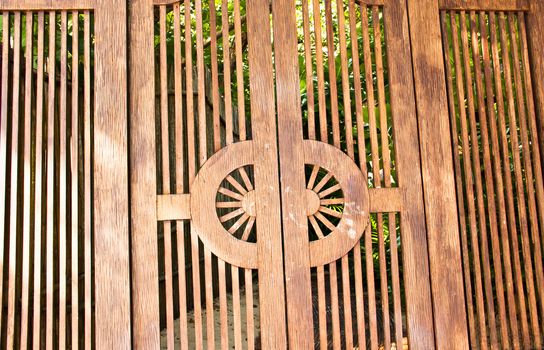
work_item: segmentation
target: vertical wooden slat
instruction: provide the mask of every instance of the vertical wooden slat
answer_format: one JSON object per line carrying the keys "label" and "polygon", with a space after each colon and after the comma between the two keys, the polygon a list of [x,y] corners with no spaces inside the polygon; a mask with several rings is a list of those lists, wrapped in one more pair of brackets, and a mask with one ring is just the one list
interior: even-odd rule
{"label": "vertical wooden slat", "polygon": [[[493,165],[497,183],[497,200],[499,208],[501,241],[503,248],[507,299],[511,301],[515,300],[510,251],[510,243],[508,237],[508,229],[509,222],[513,222],[513,218],[506,214],[505,195],[509,196],[508,186],[504,184],[505,181],[501,175],[501,158],[497,128],[493,102],[493,98],[488,98],[488,109],[491,113],[489,120],[489,124],[491,132],[492,148],[494,154],[493,161]],[[487,95],[492,97],[495,92],[497,104],[497,115],[504,113],[504,103],[502,91],[502,85],[497,82],[502,82],[498,54],[496,26],[496,16],[495,12],[489,12],[490,44],[485,37],[483,43],[491,49],[491,56],[488,50],[484,50],[484,61],[486,81]],[[516,302],[508,302],[508,309],[512,340],[514,348],[520,348],[516,306]],[[492,78],[497,85],[494,92]],[[506,192],[501,190],[506,187]],[[491,62],[493,62],[493,66],[491,69]],[[510,173],[509,169],[505,170]],[[468,279],[467,283],[471,283]],[[515,222],[513,226],[515,229]]]}
{"label": "vertical wooden slat", "polygon": [[95,288],[96,348],[127,349],[131,347],[130,305],[129,246],[128,189],[127,110],[127,87],[126,2],[119,0],[98,2],[95,11],[94,22],[95,36],[100,39],[94,42],[95,81],[95,112],[93,140],[93,208],[95,273],[94,278]]}
{"label": "vertical wooden slat", "polygon": [[327,119],[325,92],[324,62],[323,55],[323,48],[322,27],[321,20],[320,1],[316,0],[312,0],[313,7],[315,39],[316,49],[316,66],[318,90],[319,115],[320,133],[320,138],[322,142],[328,142]]}
{"label": "vertical wooden slat", "polygon": [[[471,175],[466,178],[466,187],[467,199],[471,237],[471,241],[473,249],[476,291],[476,300],[478,315],[480,335],[480,344],[482,348],[487,348],[487,329],[485,323],[485,313],[483,301],[483,290],[480,253],[478,241],[475,203],[473,199],[474,198],[473,179]],[[467,151],[463,158],[463,168],[466,174],[471,174],[472,170],[468,148],[469,148],[469,141],[466,111],[464,107],[465,103],[464,76],[456,76],[458,103],[464,108],[460,108],[460,122],[463,147],[467,147]],[[455,66],[455,70],[461,74],[462,70],[460,51],[460,46],[458,37],[459,33],[457,29],[457,21],[454,13],[450,13],[450,19],[452,28]]]}
{"label": "vertical wooden slat", "polygon": [[71,343],[72,349],[77,350],[79,346],[79,268],[78,264],[79,258],[79,208],[78,201],[79,169],[79,85],[79,12],[73,10],[72,15],[72,76],[71,80],[72,86],[71,94],[72,100],[72,109],[70,153],[71,158],[70,161],[71,168],[70,172],[71,186],[71,332],[72,330]]}
{"label": "vertical wooden slat", "polygon": [[237,104],[239,136],[245,138],[247,134],[246,125],[245,107],[244,76],[243,66],[242,41],[241,11],[240,6],[240,0],[234,0],[234,14],[235,36],[236,69],[237,92],[238,106]]}
{"label": "vertical wooden slat", "polygon": [[[526,30],[526,36],[528,56],[528,63],[530,63],[531,71],[533,77],[532,82],[535,111],[536,113],[535,127],[539,136],[539,143],[541,152],[544,148],[544,78],[544,62],[538,58],[544,55],[542,42],[544,35],[544,5],[540,2],[530,2],[530,11],[525,14]],[[541,154],[540,163],[544,167],[544,155]]]}
{"label": "vertical wooden slat", "polygon": [[[383,67],[380,15],[378,6],[372,6],[372,19],[374,39],[374,48],[376,68],[379,116],[380,139],[382,148],[383,170],[384,181],[390,181],[390,165],[389,142],[387,128],[387,116],[385,96],[385,91]],[[384,341],[385,348],[391,348],[390,321],[389,306],[388,283],[384,228],[383,214],[377,213],[378,235],[378,245],[380,269],[381,302],[383,317]],[[379,161],[379,149],[372,149],[373,159],[375,156],[376,161],[373,160],[373,164],[374,183],[375,187],[381,187],[380,174],[381,169]],[[370,124],[377,128],[377,120]],[[374,132],[371,127],[371,133]]]}
{"label": "vertical wooden slat", "polygon": [[[224,99],[225,108],[224,108],[226,135],[226,143],[229,144],[233,142],[232,102],[231,85],[231,74],[230,51],[229,15],[228,10],[228,0],[222,0],[221,10],[222,9],[221,15],[222,23],[221,27],[222,29],[222,40],[223,62]],[[220,148],[220,136],[217,131],[217,137],[215,140],[215,144],[219,143]],[[235,62],[241,61],[241,57]],[[214,150],[217,151],[218,147]]]}
{"label": "vertical wooden slat", "polygon": [[307,106],[308,134],[309,139],[315,139],[315,108],[313,78],[313,61],[311,47],[310,21],[309,16],[309,9],[308,0],[302,0],[303,22],[304,47],[305,57],[306,81]]}
{"label": "vertical wooden slat", "polygon": [[[506,321],[506,312],[504,294],[501,255],[499,242],[496,210],[495,193],[491,163],[491,155],[489,143],[489,136],[487,118],[487,112],[493,111],[492,95],[487,95],[487,99],[485,98],[484,83],[482,79],[481,64],[483,57],[486,53],[487,46],[484,41],[484,36],[487,41],[487,31],[485,25],[486,18],[485,13],[480,12],[479,16],[480,32],[478,33],[477,20],[476,14],[471,13],[472,50],[476,83],[477,96],[478,100],[478,112],[480,123],[480,128],[481,142],[483,150],[483,162],[488,213],[491,242],[493,253],[493,262],[496,296],[498,305],[501,336],[501,345],[504,347],[509,347],[509,339]],[[486,102],[487,101],[489,110],[486,111]],[[480,34],[480,42],[478,42],[478,34]],[[480,56],[480,48],[483,52]]]}
{"label": "vertical wooden slat", "polygon": [[344,124],[346,145],[347,153],[350,158],[354,159],[353,131],[353,127],[351,107],[350,84],[348,66],[348,58],[346,38],[345,9],[344,11],[343,1],[337,1],[338,34],[341,62],[341,77],[342,84]]}
{"label": "vertical wooden slat", "polygon": [[56,59],[55,55],[56,21],[56,13],[52,11],[49,14],[49,55],[47,64],[48,86],[47,139],[47,219],[46,265],[47,277],[46,296],[46,349],[51,350],[53,347],[53,296],[53,240],[55,219],[54,214],[54,183],[55,169],[54,165],[56,160],[54,148],[55,132],[55,65]]}
{"label": "vertical wooden slat", "polygon": [[[8,132],[8,93],[9,81],[8,77],[9,73],[9,45],[2,45],[2,76],[0,114],[0,177],[1,181],[0,186],[0,212],[0,228],[2,233],[0,237],[0,300],[4,300],[4,278],[3,274],[4,270],[4,245],[6,233],[6,205],[7,183],[7,171],[8,167],[7,160],[7,154],[8,144],[7,140]],[[9,12],[6,11],[2,13],[2,42],[5,43],[9,42],[9,23]],[[2,328],[2,317],[0,317],[0,331]]]}
{"label": "vertical wooden slat", "polygon": [[[528,245],[529,240],[527,210],[523,180],[520,150],[520,144],[517,131],[518,127],[517,116],[514,93],[514,86],[512,80],[512,66],[510,54],[510,50],[506,50],[510,43],[507,34],[507,30],[513,30],[510,28],[506,29],[506,22],[507,16],[504,12],[499,17],[499,25],[501,45],[503,56],[503,65],[507,99],[508,103],[508,113],[510,128],[510,137],[514,167],[515,183],[517,198],[518,217],[521,234],[521,249],[524,262],[525,278],[527,280],[532,281],[534,276],[532,266],[530,249]],[[530,320],[533,331],[538,328],[536,317],[536,299],[534,285],[533,283],[526,283],[528,295],[528,303]],[[527,328],[524,337],[524,346],[530,347],[530,338],[529,331]],[[518,237],[512,237],[512,240],[518,240]]]}
{"label": "vertical wooden slat", "polygon": [[91,135],[92,121],[91,98],[91,54],[90,11],[84,11],[84,96],[84,196],[84,271],[85,275],[84,292],[84,308],[85,312],[84,321],[84,328],[85,350],[90,350],[92,343],[92,279],[92,216],[92,185],[91,181],[92,173],[92,157],[91,152],[92,144]]}
{"label": "vertical wooden slat", "polygon": [[26,349],[28,345],[29,311],[30,266],[30,242],[31,212],[31,161],[31,135],[32,93],[33,54],[32,50],[33,32],[33,16],[32,12],[25,12],[25,18],[26,22],[25,29],[26,40],[25,55],[25,74],[24,113],[24,159],[23,218],[23,245],[22,252],[23,256],[22,271],[21,312],[20,349]]}
{"label": "vertical wooden slat", "polygon": [[59,150],[60,157],[59,162],[60,171],[59,182],[59,248],[59,330],[59,346],[62,350],[66,345],[66,306],[67,300],[66,296],[67,264],[67,197],[67,142],[66,138],[67,126],[67,29],[67,11],[61,11],[61,25],[60,64],[60,82],[59,117],[60,121]]}
{"label": "vertical wooden slat", "polygon": [[338,109],[338,100],[337,85],[336,72],[335,55],[336,51],[335,48],[334,33],[332,7],[332,0],[326,0],[325,3],[326,36],[327,46],[327,59],[329,71],[329,91],[330,101],[333,142],[336,147],[339,147],[340,143],[340,131]]}
{"label": "vertical wooden slat", "polygon": [[[261,344],[261,348],[287,348],[287,337],[285,307],[285,292],[283,271],[283,256],[281,232],[282,228],[280,215],[268,215],[271,208],[278,208],[280,204],[280,186],[278,178],[272,169],[276,169],[278,162],[278,155],[277,138],[269,130],[276,130],[272,57],[269,5],[268,0],[255,0],[246,3],[247,32],[254,34],[248,36],[249,81],[251,103],[253,148],[254,154],[259,154],[259,166],[255,166],[254,172],[256,197],[262,196],[268,201],[256,201],[255,211],[256,215],[256,226],[259,230],[259,235],[257,241],[257,251],[259,262],[259,291]],[[267,275],[270,278],[260,278]]]}
{"label": "vertical wooden slat", "polygon": [[13,348],[15,343],[15,323],[17,303],[16,296],[16,288],[17,240],[18,205],[19,179],[18,167],[19,163],[19,126],[20,118],[19,114],[20,82],[20,67],[21,35],[21,13],[16,11],[14,15],[13,34],[13,48],[14,54],[13,58],[12,107],[12,112],[11,117],[12,123],[11,144],[11,173],[10,178],[11,186],[10,196],[9,241],[8,300],[6,342],[8,350]]}
{"label": "vertical wooden slat", "polygon": [[[509,12],[508,18],[512,56],[512,64],[515,84],[517,109],[519,117],[519,128],[521,143],[521,149],[520,154],[523,158],[523,171],[525,180],[531,233],[531,241],[528,236],[522,242],[523,250],[527,250],[527,256],[529,257],[534,254],[534,272],[536,276],[536,282],[535,298],[544,298],[542,288],[544,288],[544,279],[543,275],[541,246],[538,240],[539,225],[538,224],[533,175],[527,127],[525,98],[521,73],[521,64],[519,56],[519,32],[516,23],[515,13]],[[531,301],[531,322],[533,329],[534,345],[537,349],[541,347],[541,341],[540,324],[538,320],[537,301]],[[529,289],[534,288],[535,280],[530,270],[526,265],[527,278]],[[534,249],[531,249],[530,241],[534,244]],[[531,258],[529,258],[527,263],[530,264]]]}
{"label": "vertical wooden slat", "polygon": [[[156,162],[155,118],[149,117],[155,115],[155,80],[149,78],[154,76],[154,21],[152,0],[136,0],[130,2],[129,40],[130,44],[129,57],[130,77],[129,81],[130,101],[130,138],[131,154],[129,158],[130,164],[131,202],[132,272],[132,295],[133,345],[135,349],[160,348],[160,335],[158,257],[158,227],[156,219],[156,202],[155,198],[157,193]],[[180,100],[176,98],[176,107]],[[183,342],[183,333],[179,336]],[[182,67],[175,67],[176,71]]]}
{"label": "vertical wooden slat", "polygon": [[[219,90],[218,65],[217,52],[217,20],[216,9],[214,0],[210,0],[209,3],[210,49],[211,73],[212,77],[211,81],[212,91],[212,103],[213,125],[214,135],[219,134],[221,125],[220,124],[220,113]],[[215,143],[220,142],[220,139],[214,137],[214,149],[216,145]]]}
{"label": "vertical wooden slat", "polygon": [[[377,151],[377,141],[375,119],[375,105],[371,53],[369,31],[368,12],[366,5],[361,4],[360,10],[361,14],[361,22],[363,41],[363,57],[365,70],[365,74],[367,98],[367,105],[370,135],[371,151],[372,166],[374,179],[377,171],[379,180],[379,169],[377,170],[376,167],[379,162]],[[369,228],[364,240],[366,260],[367,286],[368,296],[370,339],[372,349],[376,349],[378,345],[376,309],[376,305],[374,285],[374,274],[372,256],[373,249],[372,242],[369,232]]]}
{"label": "vertical wooden slat", "polygon": [[[185,193],[185,188],[184,178],[186,173],[184,164],[185,158],[185,141],[183,117],[182,86],[181,32],[180,4],[176,3],[173,7],[174,21],[174,75],[175,115],[175,152],[176,166],[175,170],[176,176],[176,193]],[[177,235],[178,283],[179,305],[179,334],[180,344],[182,349],[188,348],[187,319],[187,308],[186,281],[185,228],[184,222],[180,221],[176,223]]]}
{"label": "vertical wooden slat", "polygon": [[[455,109],[454,88],[452,69],[450,62],[450,57],[453,51],[458,49],[458,44],[454,49],[450,49],[450,42],[447,30],[447,20],[456,18],[451,16],[445,11],[441,12],[442,35],[445,52],[445,59],[446,79],[448,94],[449,105],[453,155],[456,176],[457,194],[459,213],[460,231],[463,262],[463,266],[468,321],[469,328],[470,344],[476,345],[476,333],[474,317],[473,294],[471,280],[471,271],[469,261],[469,253],[467,233],[464,193],[462,177],[461,163],[459,157],[459,138],[457,128],[457,110]],[[457,23],[450,20],[453,36],[453,42],[458,43],[457,32],[453,27]],[[458,74],[463,73],[457,69],[460,67],[458,53],[454,58]],[[456,75],[456,83],[460,84],[462,77]],[[460,89],[464,97],[464,92],[461,85],[457,85]],[[465,113],[463,107],[460,113]]]}
{"label": "vertical wooden slat", "polygon": [[43,206],[42,199],[42,194],[44,154],[44,140],[43,136],[44,124],[44,57],[45,52],[44,43],[44,12],[38,12],[37,25],[37,66],[36,89],[36,150],[35,199],[34,203],[35,221],[34,228],[35,232],[34,237],[34,258],[35,264],[34,268],[33,313],[33,331],[32,335],[33,343],[33,349],[38,350],[41,346],[41,321],[42,269],[42,210]]}
{"label": "vertical wooden slat", "polygon": [[[162,193],[166,194],[170,194],[170,176],[169,127],[168,88],[168,81],[167,79],[168,69],[166,41],[166,6],[162,4],[159,8],[160,16],[159,20],[160,32],[160,111],[161,139],[162,183]],[[174,317],[172,256],[172,239],[171,222],[167,221],[163,223],[164,257],[164,269],[166,304],[166,319],[167,341],[168,349],[174,349]]]}
{"label": "vertical wooden slat", "polygon": [[[426,211],[427,234],[429,251],[432,291],[433,297],[436,347],[449,349],[468,348],[468,338],[464,302],[459,234],[456,212],[455,186],[453,164],[451,160],[448,111],[440,35],[438,2],[434,0],[418,1],[408,0],[407,5],[409,22],[411,27],[410,33],[413,68],[419,131],[424,200]],[[447,258],[448,264],[442,264]]]}
{"label": "vertical wooden slat", "polygon": [[255,350],[255,330],[253,298],[253,284],[252,269],[245,269],[245,283],[246,303],[246,307],[247,337],[247,350]]}

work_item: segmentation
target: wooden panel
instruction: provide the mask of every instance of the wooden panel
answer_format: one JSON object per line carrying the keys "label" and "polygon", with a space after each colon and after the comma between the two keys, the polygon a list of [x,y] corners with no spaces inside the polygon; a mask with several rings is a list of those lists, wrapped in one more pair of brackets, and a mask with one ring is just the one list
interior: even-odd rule
{"label": "wooden panel", "polygon": [[97,0],[34,0],[30,1],[10,0],[4,0],[0,5],[0,10],[11,10],[15,11],[36,10],[93,10],[97,5]]}
{"label": "wooden panel", "polygon": [[94,211],[95,247],[94,251],[95,263],[95,292],[96,302],[95,311],[96,319],[101,321],[96,323],[96,348],[131,349],[130,308],[129,251],[128,220],[128,174],[127,93],[127,68],[126,41],[115,38],[126,38],[126,4],[121,1],[101,1],[96,10],[95,30],[98,38],[95,45],[95,87],[96,115],[94,127]]}
{"label": "wooden panel", "polygon": [[[540,200],[543,191],[539,148],[532,85],[531,67],[528,58],[525,13],[484,11],[452,11],[442,13],[442,22],[445,53],[454,52],[454,63],[446,59],[450,113],[459,198],[459,215],[461,219],[465,271],[469,271],[465,279],[471,342],[480,346],[537,348],[541,347],[543,331],[537,320],[542,317],[542,253],[540,228],[542,223]],[[475,282],[475,292],[472,292],[471,279]],[[475,191],[477,207],[472,203]],[[471,240],[470,247],[466,242],[469,236]],[[465,70],[459,69],[462,61]],[[456,129],[459,120],[461,131]],[[481,138],[480,144],[472,141]],[[480,277],[483,273],[483,289]]]}
{"label": "wooden panel", "polygon": [[442,51],[440,40],[439,10],[437,1],[418,1],[408,0],[408,13],[411,30],[412,57],[414,64],[414,77],[420,139],[421,158],[429,251],[435,326],[436,344],[437,348],[468,349],[468,338],[462,277],[461,254],[458,225],[456,214],[456,201],[453,165],[450,154],[450,141],[444,66],[440,58]]}
{"label": "wooden panel", "polygon": [[528,10],[531,6],[529,0],[439,0],[439,8],[446,10],[486,10],[509,11]]}

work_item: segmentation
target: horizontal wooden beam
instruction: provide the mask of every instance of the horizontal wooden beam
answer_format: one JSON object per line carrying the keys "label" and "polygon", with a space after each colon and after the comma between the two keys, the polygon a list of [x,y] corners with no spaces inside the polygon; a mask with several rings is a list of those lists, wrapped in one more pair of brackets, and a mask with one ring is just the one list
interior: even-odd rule
{"label": "horizontal wooden beam", "polygon": [[167,195],[157,195],[157,221],[166,221],[187,220],[191,218],[190,207],[190,194],[171,194]]}
{"label": "horizontal wooden beam", "polygon": [[403,210],[404,206],[404,189],[398,188],[369,188],[370,206],[370,213],[389,212],[399,212]]}
{"label": "horizontal wooden beam", "polygon": [[34,10],[38,11],[42,10],[91,10],[97,7],[97,0],[34,0],[30,1],[12,0],[2,0],[0,3],[0,11],[30,11]]}
{"label": "horizontal wooden beam", "polygon": [[526,11],[530,9],[529,0],[439,0],[439,8],[442,10],[461,10],[492,11]]}

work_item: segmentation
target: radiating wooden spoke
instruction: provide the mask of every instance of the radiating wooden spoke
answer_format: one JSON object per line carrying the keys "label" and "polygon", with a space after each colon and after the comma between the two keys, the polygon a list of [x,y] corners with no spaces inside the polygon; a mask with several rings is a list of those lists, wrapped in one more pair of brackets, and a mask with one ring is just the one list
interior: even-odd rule
{"label": "radiating wooden spoke", "polygon": [[320,238],[324,238],[323,232],[322,231],[317,222],[315,218],[315,216],[310,216],[309,219],[310,222],[318,237]]}
{"label": "radiating wooden spoke", "polygon": [[337,184],[319,193],[319,197],[322,198],[323,198],[329,195],[329,194],[333,194],[335,192],[339,191],[341,188],[339,184]]}
{"label": "radiating wooden spoke", "polygon": [[333,176],[331,173],[327,173],[321,180],[313,189],[315,192],[319,192],[321,189],[325,187],[325,186],[330,180]]}
{"label": "radiating wooden spoke", "polygon": [[248,222],[244,230],[243,234],[241,238],[243,241],[247,241],[251,233],[251,231],[254,225],[256,220],[255,217],[250,217]]}
{"label": "radiating wooden spoke", "polygon": [[325,206],[328,205],[337,205],[344,204],[345,200],[344,198],[332,198],[328,199],[323,199],[320,201],[321,205]]}
{"label": "radiating wooden spoke", "polygon": [[307,189],[312,189],[317,177],[320,167],[316,165],[314,165],[312,171],[312,172],[308,181]]}
{"label": "radiating wooden spoke", "polygon": [[249,177],[249,176],[244,168],[240,168],[239,170],[240,176],[241,176],[245,186],[246,186],[247,190],[250,191],[254,189],[252,183],[252,182]]}
{"label": "radiating wooden spoke", "polygon": [[243,196],[240,194],[230,190],[223,187],[220,187],[218,191],[218,192],[227,196],[234,199],[241,200],[243,199]]}
{"label": "radiating wooden spoke", "polygon": [[227,221],[237,217],[243,214],[244,214],[244,210],[241,208],[239,208],[239,209],[232,211],[220,217],[220,221],[223,223]]}
{"label": "radiating wooden spoke", "polygon": [[319,209],[319,212],[330,215],[335,217],[340,218],[342,217],[342,213],[331,209],[327,207],[323,206],[322,205]]}
{"label": "radiating wooden spoke", "polygon": [[314,216],[328,228],[328,229],[332,231],[336,228],[334,224],[322,214],[319,212],[314,215]]}
{"label": "radiating wooden spoke", "polygon": [[229,233],[233,234],[251,217],[246,213],[244,212],[242,216],[232,225],[228,231]]}
{"label": "radiating wooden spoke", "polygon": [[232,175],[228,175],[230,176],[227,176],[226,180],[239,191],[239,193],[243,195],[247,193],[248,191],[235,179]]}
{"label": "radiating wooden spoke", "polygon": [[238,208],[242,207],[242,202],[240,201],[231,201],[229,202],[216,202],[216,208]]}

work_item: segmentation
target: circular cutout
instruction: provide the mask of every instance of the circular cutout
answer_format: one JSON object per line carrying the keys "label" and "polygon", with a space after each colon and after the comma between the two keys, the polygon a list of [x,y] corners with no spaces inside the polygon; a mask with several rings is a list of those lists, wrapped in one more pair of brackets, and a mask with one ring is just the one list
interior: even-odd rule
{"label": "circular cutout", "polygon": [[253,174],[253,165],[249,165],[238,168],[227,175],[218,188],[216,200],[216,209],[219,220],[227,232],[240,240],[250,242],[256,242],[255,223],[255,196]]}

